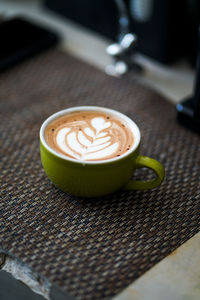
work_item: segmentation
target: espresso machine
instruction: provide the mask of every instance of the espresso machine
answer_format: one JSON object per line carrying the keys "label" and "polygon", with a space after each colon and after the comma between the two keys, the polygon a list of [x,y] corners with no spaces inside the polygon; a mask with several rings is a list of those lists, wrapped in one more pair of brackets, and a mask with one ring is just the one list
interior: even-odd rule
{"label": "espresso machine", "polygon": [[[137,38],[137,51],[157,61],[165,64],[169,64],[185,56],[191,63],[195,64],[198,26],[200,22],[200,1],[198,0],[132,0],[79,0],[68,1],[62,0],[45,0],[44,5],[50,9],[95,32],[110,39],[117,43],[125,33],[133,33]],[[133,52],[136,47],[132,47]]]}
{"label": "espresso machine", "polygon": [[111,75],[120,76],[124,74],[130,69],[135,69],[140,70],[140,66],[134,62],[133,56],[136,51],[163,64],[170,64],[184,57],[194,69],[196,64],[197,72],[194,87],[194,92],[191,98],[183,101],[180,98],[180,104],[177,105],[177,115],[180,122],[196,131],[200,132],[200,47],[198,47],[198,40],[200,40],[200,35],[198,28],[200,21],[200,1],[198,0],[130,0],[95,0],[97,1],[87,0],[83,1],[79,0],[68,1],[62,0],[45,0],[44,5],[49,8],[73,21],[82,25],[114,41],[106,50],[108,54],[113,57],[113,64],[106,68],[106,72]]}
{"label": "espresso machine", "polygon": [[198,39],[198,50],[197,54],[196,71],[196,75],[194,83],[194,88],[193,95],[188,99],[184,100],[176,106],[177,110],[177,114],[179,122],[185,126],[188,127],[194,131],[200,133],[200,26],[199,24]]}

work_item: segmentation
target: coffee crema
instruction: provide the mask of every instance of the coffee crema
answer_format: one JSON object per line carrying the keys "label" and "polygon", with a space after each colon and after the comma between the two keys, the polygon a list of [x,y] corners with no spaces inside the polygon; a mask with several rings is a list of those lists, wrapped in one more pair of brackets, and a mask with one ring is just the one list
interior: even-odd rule
{"label": "coffee crema", "polygon": [[125,121],[113,115],[101,112],[93,111],[81,111],[79,112],[73,112],[59,117],[51,122],[45,129],[45,140],[50,147],[57,152],[74,159],[86,161],[94,161],[111,159],[120,156],[131,149],[134,143],[134,136],[132,131]]}

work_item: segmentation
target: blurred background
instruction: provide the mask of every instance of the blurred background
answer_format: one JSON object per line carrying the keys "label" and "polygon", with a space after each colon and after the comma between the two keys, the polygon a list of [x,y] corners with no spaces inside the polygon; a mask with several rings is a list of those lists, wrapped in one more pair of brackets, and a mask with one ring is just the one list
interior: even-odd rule
{"label": "blurred background", "polygon": [[155,88],[174,102],[178,102],[192,93],[198,40],[198,26],[200,18],[199,0],[185,0],[181,1],[165,0],[161,1],[157,0],[98,0],[94,1],[90,0],[83,1],[79,0],[68,1],[62,0],[1,0],[0,5],[1,20],[9,19],[17,15],[24,16],[31,21],[55,32],[61,37],[60,48],[114,76],[121,76],[130,72],[134,72],[142,82]]}

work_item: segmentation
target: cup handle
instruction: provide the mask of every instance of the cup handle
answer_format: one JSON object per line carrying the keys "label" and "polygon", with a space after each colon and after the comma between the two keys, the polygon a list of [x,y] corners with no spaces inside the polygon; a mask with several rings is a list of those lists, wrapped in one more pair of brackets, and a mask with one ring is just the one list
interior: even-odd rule
{"label": "cup handle", "polygon": [[143,190],[155,188],[161,184],[165,176],[165,172],[164,168],[161,163],[160,163],[156,160],[145,156],[141,156],[139,155],[136,160],[135,169],[144,168],[144,167],[149,168],[154,171],[155,175],[156,173],[156,178],[152,180],[147,181],[131,180],[128,183],[124,188],[126,190]]}

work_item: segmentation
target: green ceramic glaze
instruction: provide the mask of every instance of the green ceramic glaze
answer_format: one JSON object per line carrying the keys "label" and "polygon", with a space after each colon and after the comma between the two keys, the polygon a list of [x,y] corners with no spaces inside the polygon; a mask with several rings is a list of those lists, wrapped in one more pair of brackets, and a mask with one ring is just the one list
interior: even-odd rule
{"label": "green ceramic glaze", "polygon": [[[147,189],[151,189],[156,187],[162,183],[165,174],[163,166],[157,161],[151,158],[139,155],[140,138],[138,141],[136,148],[128,154],[116,159],[99,162],[83,162],[73,159],[69,159],[52,151],[45,142],[43,136],[45,124],[40,131],[40,149],[42,165],[47,175],[54,184],[62,190],[73,195],[87,197],[98,197],[112,193],[122,188],[129,190],[141,189],[139,190]],[[149,181],[138,181],[130,180],[133,174],[135,169],[145,167],[152,169],[156,175],[156,179]],[[78,107],[77,109],[88,109],[88,107]],[[91,107],[96,111],[98,107]],[[113,110],[109,110],[109,112],[113,112]],[[69,111],[69,109],[64,111],[65,112]],[[100,108],[104,111],[106,109]]]}

